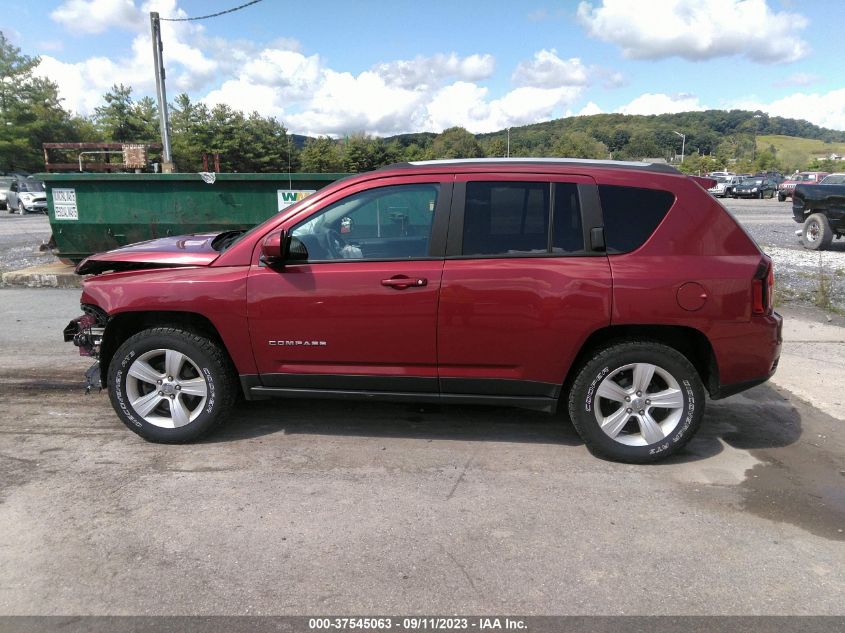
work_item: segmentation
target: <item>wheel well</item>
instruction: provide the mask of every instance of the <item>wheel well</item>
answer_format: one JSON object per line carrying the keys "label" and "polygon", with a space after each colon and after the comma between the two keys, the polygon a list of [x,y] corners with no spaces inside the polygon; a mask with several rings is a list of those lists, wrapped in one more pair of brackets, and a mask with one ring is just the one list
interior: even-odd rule
{"label": "wheel well", "polygon": [[719,387],[718,365],[710,342],[701,331],[689,327],[660,325],[620,325],[606,327],[592,333],[583,344],[574,361],[568,374],[564,393],[568,390],[569,382],[574,379],[576,369],[586,362],[600,349],[627,340],[648,340],[658,342],[673,348],[685,356],[695,368],[709,393],[715,393]]}
{"label": "wheel well", "polygon": [[217,330],[209,319],[197,313],[181,312],[157,311],[153,312],[131,312],[121,313],[111,318],[107,323],[100,348],[99,360],[101,373],[101,383],[106,387],[109,365],[111,360],[118,348],[131,336],[146,329],[154,327],[174,327],[190,331],[207,338],[218,344],[228,357],[228,351]]}

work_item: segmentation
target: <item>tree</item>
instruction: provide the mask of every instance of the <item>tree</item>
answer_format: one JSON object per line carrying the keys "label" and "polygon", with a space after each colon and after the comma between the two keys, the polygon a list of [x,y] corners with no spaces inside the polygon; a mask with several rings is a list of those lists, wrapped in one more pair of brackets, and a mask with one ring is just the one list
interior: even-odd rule
{"label": "tree", "polygon": [[343,170],[342,157],[336,142],[332,139],[326,136],[308,140],[301,154],[301,164],[303,172],[312,173],[338,173]]}
{"label": "tree", "polygon": [[597,140],[591,136],[583,132],[570,132],[558,137],[551,151],[553,156],[577,158],[603,159],[608,157],[608,149],[605,144]]}
{"label": "tree", "polygon": [[484,153],[475,136],[462,127],[453,127],[445,130],[435,138],[432,144],[432,152],[436,158],[441,159],[468,158],[474,158],[483,157]]}
{"label": "tree", "polygon": [[160,137],[160,122],[158,108],[154,100],[150,96],[145,96],[133,105],[133,114],[138,126],[138,138],[141,140],[152,141]]}
{"label": "tree", "polygon": [[489,157],[506,157],[508,150],[506,141],[500,137],[496,137],[484,145],[482,145],[484,154]]}
{"label": "tree", "polygon": [[34,76],[33,72],[40,62],[39,58],[20,54],[20,49],[12,45],[0,31],[0,173],[15,170],[35,171],[43,167],[41,144],[49,141],[76,140],[77,135],[70,114],[63,109],[56,84],[46,79]]}
{"label": "tree", "polygon": [[193,104],[187,94],[181,92],[170,107],[171,139],[171,147],[174,162],[181,171],[199,172],[202,167],[202,153],[209,150],[209,142],[210,132],[209,128],[210,112],[205,104]]}
{"label": "tree", "polygon": [[113,141],[126,142],[151,141],[159,136],[157,124],[153,121],[157,118],[157,110],[152,100],[148,97],[135,104],[131,96],[132,88],[121,84],[115,84],[104,96],[105,105],[95,108],[93,118],[98,128],[105,138]]}

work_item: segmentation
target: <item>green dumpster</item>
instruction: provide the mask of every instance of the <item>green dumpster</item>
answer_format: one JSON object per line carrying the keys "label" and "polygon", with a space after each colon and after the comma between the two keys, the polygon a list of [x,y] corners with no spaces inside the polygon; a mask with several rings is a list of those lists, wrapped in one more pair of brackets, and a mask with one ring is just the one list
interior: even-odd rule
{"label": "green dumpster", "polygon": [[252,227],[304,196],[349,174],[249,174],[233,173],[205,174],[187,173],[165,174],[128,174],[52,173],[38,175],[46,183],[49,219],[58,256],[62,259],[77,262],[91,254],[154,238],[200,232],[218,232]]}

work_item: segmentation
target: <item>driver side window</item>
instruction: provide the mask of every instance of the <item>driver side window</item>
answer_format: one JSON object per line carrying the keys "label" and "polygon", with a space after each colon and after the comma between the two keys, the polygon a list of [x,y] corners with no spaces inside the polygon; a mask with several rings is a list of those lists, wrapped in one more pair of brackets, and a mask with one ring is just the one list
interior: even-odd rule
{"label": "driver side window", "polygon": [[409,184],[376,188],[353,194],[323,209],[295,227],[291,233],[290,255],[292,260],[305,261],[421,259],[428,256],[430,238],[439,189],[438,184]]}

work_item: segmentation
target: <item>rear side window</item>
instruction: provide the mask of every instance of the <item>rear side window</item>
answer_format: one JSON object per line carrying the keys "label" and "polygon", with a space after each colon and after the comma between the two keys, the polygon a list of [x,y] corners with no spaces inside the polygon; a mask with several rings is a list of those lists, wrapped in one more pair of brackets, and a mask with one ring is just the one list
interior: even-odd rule
{"label": "rear side window", "polygon": [[583,253],[584,244],[577,184],[568,183],[528,182],[485,182],[467,182],[463,234],[462,255],[469,256],[568,254]]}
{"label": "rear side window", "polygon": [[626,253],[637,249],[648,239],[663,219],[676,198],[672,193],[663,190],[607,185],[598,185],[603,214],[607,249],[607,253]]}
{"label": "rear side window", "polygon": [[522,253],[548,253],[549,183],[503,182],[469,182],[466,187],[466,200],[462,251],[464,255],[492,255]]}

